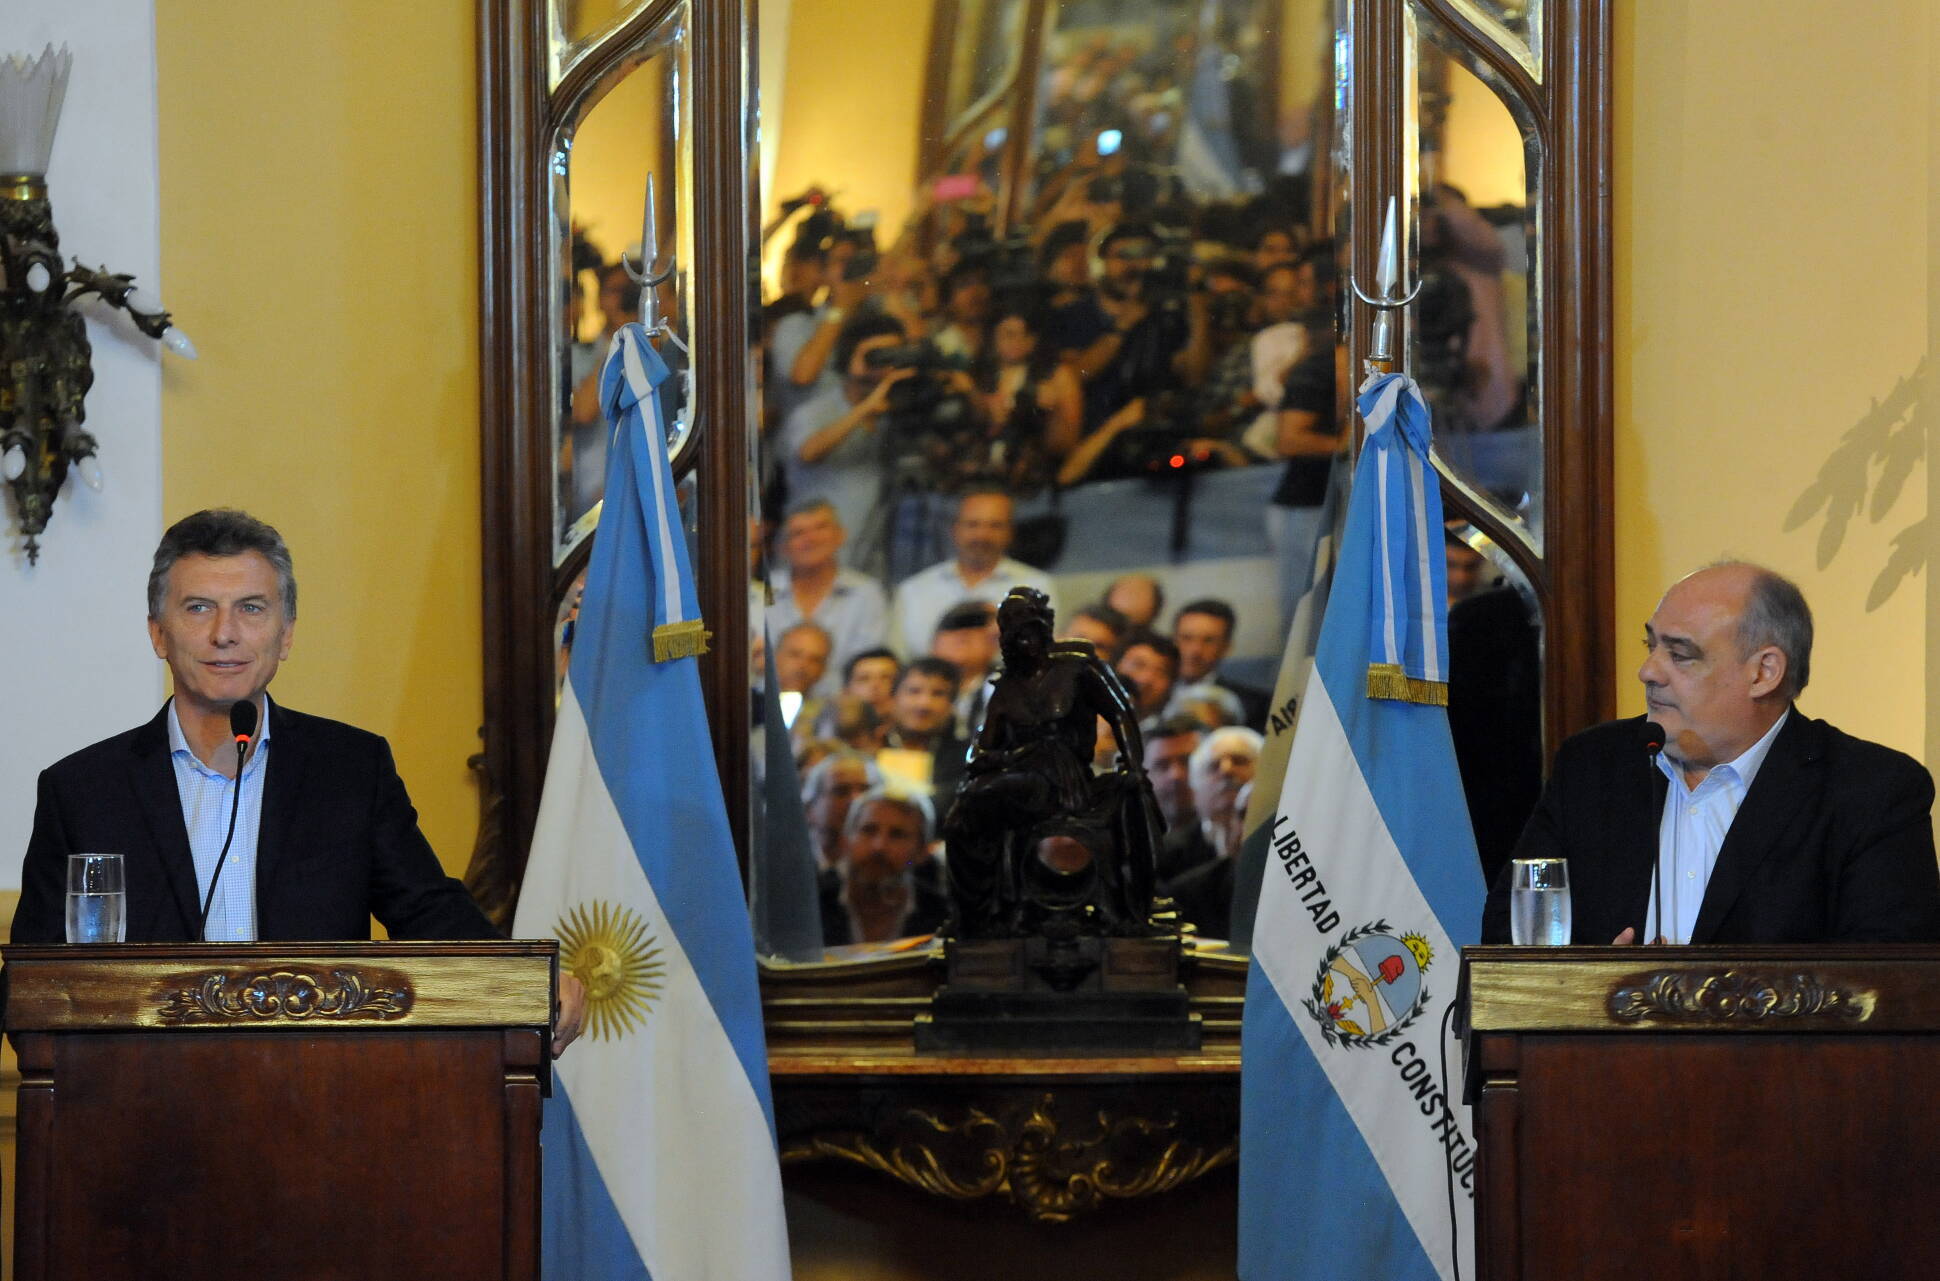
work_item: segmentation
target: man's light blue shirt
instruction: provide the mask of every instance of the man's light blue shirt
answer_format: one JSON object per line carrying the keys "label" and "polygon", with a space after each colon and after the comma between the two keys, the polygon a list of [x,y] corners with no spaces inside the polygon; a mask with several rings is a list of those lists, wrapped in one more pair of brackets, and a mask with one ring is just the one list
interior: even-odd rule
{"label": "man's light blue shirt", "polygon": [[[1737,813],[1775,739],[1790,715],[1789,708],[1758,741],[1733,761],[1713,766],[1694,789],[1687,786],[1681,767],[1660,751],[1656,764],[1669,780],[1660,826],[1659,853],[1647,915],[1645,940],[1664,938],[1673,943],[1689,943],[1719,853]],[[1664,926],[1658,921],[1660,883]]]}
{"label": "man's light blue shirt", "polygon": [[231,780],[199,760],[188,744],[173,699],[168,705],[167,722],[172,764],[196,872],[199,909],[215,874],[239,784],[242,790],[235,831],[208,916],[204,937],[211,941],[246,941],[256,939],[255,883],[258,835],[267,766],[270,731],[266,714],[261,720],[255,746],[238,780]]}

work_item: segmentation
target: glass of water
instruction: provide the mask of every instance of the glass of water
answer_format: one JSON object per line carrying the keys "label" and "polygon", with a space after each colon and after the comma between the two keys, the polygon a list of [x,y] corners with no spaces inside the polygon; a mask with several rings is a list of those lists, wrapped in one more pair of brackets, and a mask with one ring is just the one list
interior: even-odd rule
{"label": "glass of water", "polygon": [[1513,944],[1520,945],[1562,946],[1571,942],[1572,918],[1567,863],[1564,859],[1515,859],[1513,863],[1511,890],[1511,930]]}
{"label": "glass of water", "polygon": [[66,909],[66,938],[69,943],[117,943],[126,941],[126,902],[124,860],[121,854],[86,853],[69,855]]}

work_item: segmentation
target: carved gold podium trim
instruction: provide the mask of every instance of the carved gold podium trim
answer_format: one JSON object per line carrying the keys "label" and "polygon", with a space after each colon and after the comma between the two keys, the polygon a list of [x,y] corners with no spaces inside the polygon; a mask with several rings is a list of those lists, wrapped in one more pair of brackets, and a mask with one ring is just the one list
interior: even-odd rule
{"label": "carved gold podium trim", "polygon": [[[14,1262],[17,1281],[97,1281],[194,1275],[201,1281],[254,1281],[273,1275],[410,1276],[427,1281],[537,1281],[540,1113],[550,1073],[547,1039],[556,987],[555,941],[454,943],[198,944],[6,947],[6,1027],[20,1061]],[[240,1205],[266,1230],[238,1233],[231,1209]]]}

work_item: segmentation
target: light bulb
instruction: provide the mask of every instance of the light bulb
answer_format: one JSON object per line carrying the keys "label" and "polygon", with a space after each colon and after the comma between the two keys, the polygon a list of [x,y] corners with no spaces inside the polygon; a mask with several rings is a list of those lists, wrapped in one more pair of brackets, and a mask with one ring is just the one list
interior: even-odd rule
{"label": "light bulb", "polygon": [[17,444],[9,446],[0,462],[0,474],[8,482],[16,480],[25,473],[26,459],[23,449]]}
{"label": "light bulb", "polygon": [[161,341],[165,349],[185,359],[192,360],[197,359],[199,353],[192,341],[179,327],[172,326],[163,332]]}
{"label": "light bulb", "polygon": [[45,293],[51,282],[51,274],[44,262],[35,261],[28,268],[25,274],[26,285],[33,293]]}
{"label": "light bulb", "polygon": [[96,458],[91,454],[78,460],[77,468],[82,482],[92,491],[98,493],[103,489],[103,476]]}

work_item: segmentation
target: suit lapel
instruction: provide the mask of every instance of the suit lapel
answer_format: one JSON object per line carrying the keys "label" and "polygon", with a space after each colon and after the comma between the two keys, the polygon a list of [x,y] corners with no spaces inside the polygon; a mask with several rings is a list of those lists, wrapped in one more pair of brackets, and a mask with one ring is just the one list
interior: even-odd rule
{"label": "suit lapel", "polygon": [[130,762],[130,782],[160,858],[163,875],[175,896],[190,937],[201,914],[194,863],[169,747],[167,723],[168,705],[134,739]]}
{"label": "suit lapel", "polygon": [[264,884],[274,868],[286,858],[295,816],[302,803],[304,744],[302,734],[292,725],[292,716],[272,700],[268,700],[271,732],[266,763],[267,771],[258,833],[256,890],[259,934],[264,929],[261,914]]}
{"label": "suit lapel", "polygon": [[1815,725],[1794,708],[1769,750],[1728,831],[1709,880],[1690,942],[1696,944],[1713,942],[1719,928],[1762,863],[1777,849],[1804,801],[1817,791],[1817,773],[1812,766],[1818,755],[1819,738]]}

